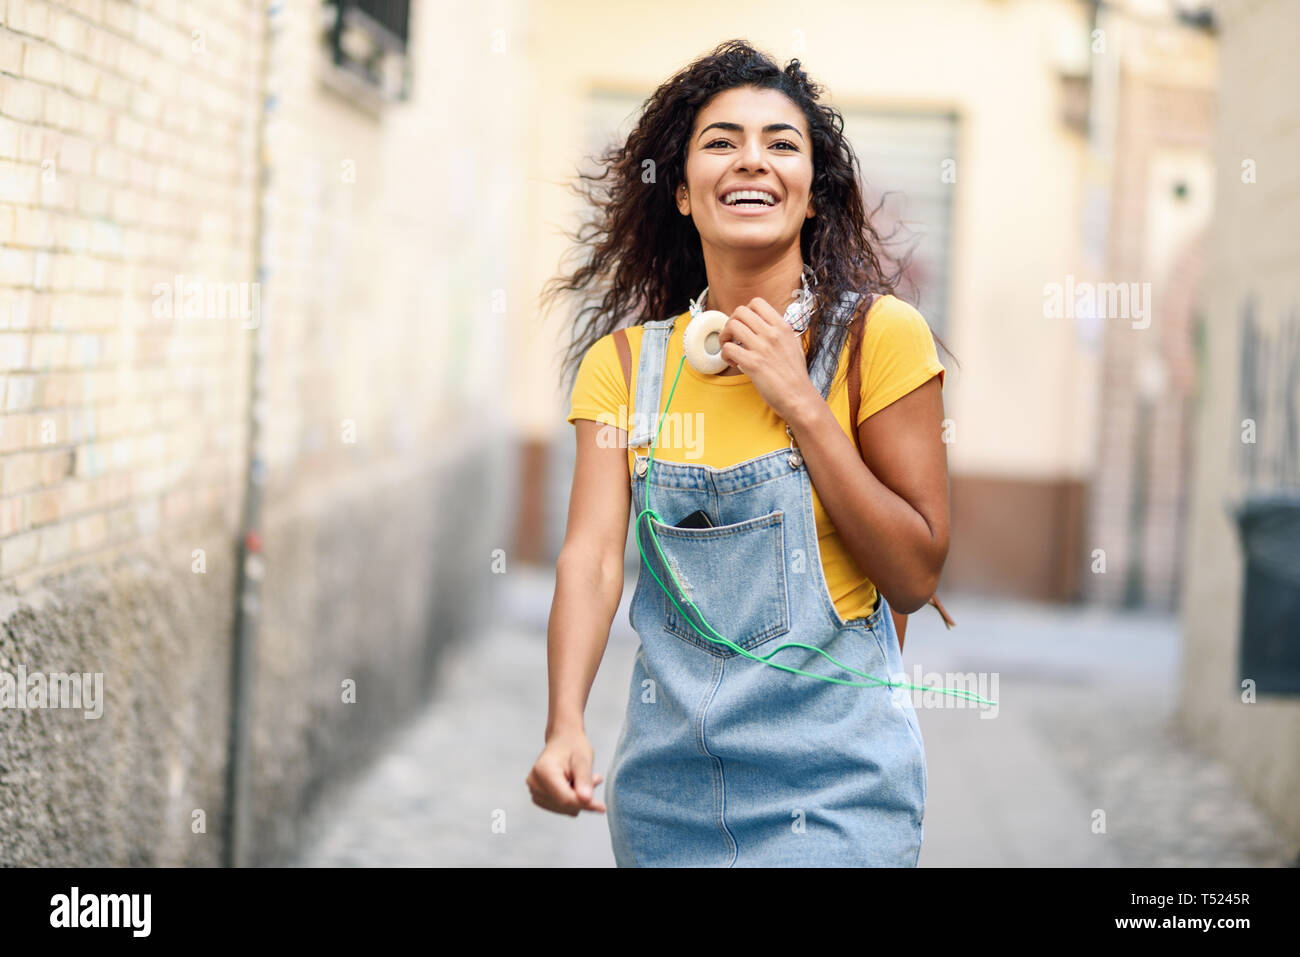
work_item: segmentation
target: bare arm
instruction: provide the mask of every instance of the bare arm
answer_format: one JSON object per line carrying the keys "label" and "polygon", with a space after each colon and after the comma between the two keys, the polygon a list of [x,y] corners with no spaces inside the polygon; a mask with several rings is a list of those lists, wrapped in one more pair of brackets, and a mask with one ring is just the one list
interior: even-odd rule
{"label": "bare arm", "polygon": [[946,452],[941,433],[943,414],[941,384],[937,376],[867,418],[859,428],[862,459],[820,395],[801,404],[789,424],[825,509],[863,573],[874,582],[897,612],[905,616],[923,607],[936,590],[949,545],[949,497]]}
{"label": "bare arm", "polygon": [[624,557],[631,499],[624,429],[579,418],[575,423],[577,448],[575,469],[564,542],[557,563],[556,584],[548,626],[549,711],[545,733],[548,740],[555,731],[581,729],[587,699],[607,643],[610,627],[621,599],[624,583]]}

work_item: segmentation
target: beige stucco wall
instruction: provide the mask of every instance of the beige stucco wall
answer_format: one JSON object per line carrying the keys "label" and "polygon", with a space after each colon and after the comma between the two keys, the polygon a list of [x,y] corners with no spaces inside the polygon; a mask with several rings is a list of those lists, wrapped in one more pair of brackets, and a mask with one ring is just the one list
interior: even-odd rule
{"label": "beige stucco wall", "polygon": [[[1239,771],[1241,783],[1300,840],[1300,700],[1262,696],[1253,703],[1243,703],[1238,673],[1244,567],[1238,534],[1226,507],[1240,501],[1244,488],[1241,480],[1240,331],[1243,304],[1253,295],[1259,322],[1275,336],[1280,316],[1300,313],[1300,232],[1294,227],[1300,215],[1300,184],[1295,175],[1296,133],[1300,110],[1290,92],[1300,85],[1300,67],[1293,56],[1294,38],[1300,34],[1300,5],[1283,0],[1222,3],[1220,107],[1216,162],[1216,210],[1210,236],[1210,256],[1202,293],[1208,324],[1208,373],[1201,398],[1187,591],[1183,607],[1185,643],[1181,720],[1198,741]],[[1257,182],[1243,183],[1242,163],[1253,159]],[[1285,426],[1276,416],[1260,427],[1272,431]],[[1260,436],[1260,441],[1277,442],[1278,435]]]}

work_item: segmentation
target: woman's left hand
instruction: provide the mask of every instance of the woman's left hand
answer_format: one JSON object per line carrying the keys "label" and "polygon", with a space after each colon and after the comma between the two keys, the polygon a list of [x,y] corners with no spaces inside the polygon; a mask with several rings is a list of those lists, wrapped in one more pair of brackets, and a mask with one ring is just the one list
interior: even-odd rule
{"label": "woman's left hand", "polygon": [[803,339],[765,299],[756,296],[750,303],[735,308],[719,335],[722,357],[748,376],[768,404],[780,418],[789,423],[802,403],[821,400],[809,377]]}

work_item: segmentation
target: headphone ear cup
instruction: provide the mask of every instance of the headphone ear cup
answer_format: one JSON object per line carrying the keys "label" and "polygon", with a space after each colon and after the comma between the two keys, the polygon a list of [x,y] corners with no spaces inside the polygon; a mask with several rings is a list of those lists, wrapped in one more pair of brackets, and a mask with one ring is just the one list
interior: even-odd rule
{"label": "headphone ear cup", "polygon": [[696,370],[704,374],[718,374],[727,368],[728,363],[721,355],[721,344],[717,339],[728,318],[727,314],[717,310],[705,310],[692,319],[684,332],[683,343],[686,358]]}

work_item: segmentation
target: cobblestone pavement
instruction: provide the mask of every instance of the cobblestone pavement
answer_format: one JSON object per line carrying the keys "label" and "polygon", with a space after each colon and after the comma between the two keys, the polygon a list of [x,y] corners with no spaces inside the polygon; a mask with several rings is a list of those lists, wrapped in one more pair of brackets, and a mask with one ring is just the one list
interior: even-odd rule
{"label": "cobblestone pavement", "polygon": [[[909,683],[957,685],[953,673],[997,674],[998,684],[978,692],[998,702],[995,717],[953,697],[914,698],[927,750],[928,796],[921,866],[1291,866],[1298,849],[1245,795],[1228,768],[1185,742],[1170,720],[1179,665],[1176,621],[1171,617],[944,595],[957,627],[947,631],[931,608],[911,617],[903,655]],[[464,640],[449,655],[432,704],[353,785],[328,798],[311,820],[299,866],[614,866],[604,814],[585,812],[575,819],[533,806],[523,781],[542,746],[547,700],[546,631],[554,573],[515,569],[506,578],[498,624]],[[618,737],[637,639],[626,619],[635,580],[629,580],[588,705],[586,724],[601,774]]]}

